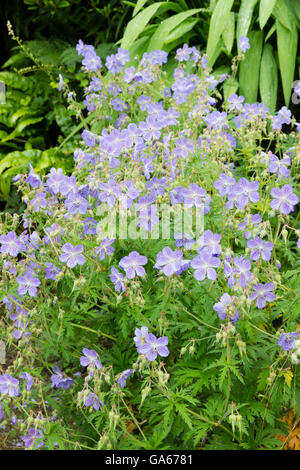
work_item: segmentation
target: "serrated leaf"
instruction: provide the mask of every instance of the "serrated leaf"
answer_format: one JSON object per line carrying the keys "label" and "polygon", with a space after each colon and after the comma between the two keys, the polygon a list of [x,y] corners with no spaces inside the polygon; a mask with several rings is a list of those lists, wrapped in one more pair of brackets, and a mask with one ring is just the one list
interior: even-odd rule
{"label": "serrated leaf", "polygon": [[239,89],[240,95],[244,96],[246,102],[250,103],[254,103],[257,99],[259,79],[260,64],[262,49],[263,31],[256,31],[249,33],[250,49],[246,51],[245,58],[241,63],[240,67],[239,80],[240,87]]}
{"label": "serrated leaf", "polygon": [[260,0],[259,15],[259,20],[260,28],[263,29],[271,15],[273,10],[276,3],[276,0]]}
{"label": "serrated leaf", "polygon": [[209,66],[213,66],[214,62],[214,54],[218,45],[218,43],[227,22],[233,4],[233,0],[219,0],[214,10],[211,18],[207,43],[207,48],[208,62]]}

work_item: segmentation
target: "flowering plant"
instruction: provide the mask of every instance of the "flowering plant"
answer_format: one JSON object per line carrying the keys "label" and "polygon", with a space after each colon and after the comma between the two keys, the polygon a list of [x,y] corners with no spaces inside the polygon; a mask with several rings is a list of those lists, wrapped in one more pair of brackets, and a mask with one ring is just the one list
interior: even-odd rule
{"label": "flowering plant", "polygon": [[[107,58],[104,66],[92,46],[79,41],[77,49],[89,81],[83,104],[91,117],[89,128],[83,130],[81,146],[74,154],[75,168],[70,177],[55,167],[42,179],[32,171],[14,178],[27,206],[22,217],[3,215],[1,223],[1,335],[6,341],[9,357],[0,379],[2,429],[9,433],[14,443],[28,448],[101,449],[220,449],[281,448],[277,436],[282,413],[292,407],[300,412],[299,377],[296,371],[300,356],[299,325],[299,229],[298,221],[299,183],[297,179],[300,157],[299,126],[286,108],[273,117],[262,103],[249,105],[236,95],[221,103],[219,89],[227,76],[213,76],[204,56],[194,47],[176,51],[177,62],[171,75],[164,73],[169,54],[160,50],[144,54],[139,63],[128,66],[129,53],[122,49]],[[60,76],[59,87],[72,107],[75,98]],[[241,48],[249,45],[244,39]]]}

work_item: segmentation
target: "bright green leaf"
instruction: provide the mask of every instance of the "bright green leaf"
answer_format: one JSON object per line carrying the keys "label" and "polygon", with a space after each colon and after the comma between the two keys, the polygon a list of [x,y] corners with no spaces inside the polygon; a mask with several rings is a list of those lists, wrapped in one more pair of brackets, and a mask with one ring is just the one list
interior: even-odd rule
{"label": "bright green leaf", "polygon": [[219,40],[227,22],[233,4],[233,0],[219,0],[213,12],[210,22],[209,32],[208,36],[207,47],[208,62],[209,66],[213,66],[214,63],[213,56],[217,47]]}
{"label": "bright green leaf", "polygon": [[260,65],[261,56],[262,50],[263,32],[261,31],[250,32],[248,36],[250,43],[250,49],[246,51],[245,58],[241,63],[240,67],[239,80],[240,86],[239,91],[240,95],[244,96],[246,102],[250,103],[254,103],[257,99],[259,79]]}
{"label": "bright green leaf", "polygon": [[276,0],[260,0],[259,15],[259,20],[260,28],[263,29],[264,27],[271,15],[276,2]]}
{"label": "bright green leaf", "polygon": [[277,63],[275,59],[272,46],[270,44],[266,44],[264,47],[261,63],[260,76],[260,93],[261,99],[264,104],[269,107],[271,112],[274,113],[276,108],[277,95],[278,85],[278,70]]}

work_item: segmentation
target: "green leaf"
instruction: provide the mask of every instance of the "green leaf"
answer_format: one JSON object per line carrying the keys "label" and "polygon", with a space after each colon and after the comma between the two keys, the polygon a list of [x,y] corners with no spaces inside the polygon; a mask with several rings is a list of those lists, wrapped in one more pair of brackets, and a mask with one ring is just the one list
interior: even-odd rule
{"label": "green leaf", "polygon": [[294,27],[293,13],[291,11],[288,5],[285,0],[277,0],[273,10],[273,14],[278,21],[284,26],[292,32]]}
{"label": "green leaf", "polygon": [[272,46],[270,44],[266,44],[264,47],[261,63],[260,76],[260,93],[261,99],[264,104],[270,108],[271,113],[274,113],[276,108],[277,95],[278,83],[278,70],[277,63],[275,59]]}
{"label": "green leaf", "polygon": [[141,32],[142,32],[153,16],[157,11],[159,7],[168,2],[157,2],[147,7],[145,10],[144,10],[137,14],[127,25],[121,43],[121,48],[125,49],[129,49],[134,42],[138,37]]}
{"label": "green leaf", "polygon": [[237,23],[237,28],[236,37],[238,43],[240,36],[246,37],[248,33],[252,18],[254,9],[257,2],[257,0],[242,0],[241,6],[239,11]]}
{"label": "green leaf", "polygon": [[262,30],[270,17],[274,8],[276,1],[277,0],[260,0],[259,15],[259,21],[260,27]]}
{"label": "green leaf", "polygon": [[12,152],[6,155],[4,159],[1,160],[0,165],[0,175],[6,170],[9,168],[15,167],[19,167],[23,165],[28,162],[32,162],[33,163],[38,160],[39,157],[41,156],[42,152],[41,150],[31,149],[32,150],[18,151]]}
{"label": "green leaf", "polygon": [[233,4],[233,0],[219,0],[213,12],[210,22],[209,32],[208,36],[207,47],[208,62],[209,66],[213,66],[214,62],[213,60],[213,56],[217,47],[219,40],[224,29],[227,23],[230,12]]}
{"label": "green leaf", "polygon": [[188,11],[176,14],[165,20],[160,24],[150,40],[148,48],[148,52],[159,49],[162,49],[166,39],[171,32],[188,18],[202,10],[200,9],[192,9]]}
{"label": "green leaf", "polygon": [[133,17],[139,13],[139,12],[147,2],[149,0],[138,0],[136,4],[132,15]]}
{"label": "green leaf", "polygon": [[224,101],[228,101],[226,100],[234,93],[238,90],[239,84],[235,79],[231,77],[224,82],[223,89]]}
{"label": "green leaf", "polygon": [[227,50],[230,53],[232,49],[234,40],[235,32],[235,14],[232,12],[230,12],[224,29],[222,35],[223,40]]}
{"label": "green leaf", "polygon": [[246,50],[245,59],[241,63],[240,68],[239,79],[240,87],[239,91],[241,95],[245,97],[245,101],[249,103],[254,103],[257,99],[259,79],[260,64],[262,49],[263,35],[263,31],[254,31],[248,34],[250,45],[250,49]]}
{"label": "green leaf", "polygon": [[166,39],[164,43],[168,44],[180,38],[185,34],[194,28],[194,27],[199,20],[197,19],[188,19],[183,22],[177,27],[172,30]]}
{"label": "green leaf", "polygon": [[296,60],[297,49],[298,39],[298,32],[295,23],[293,23],[292,31],[284,27],[279,20],[276,20],[278,53],[279,65],[281,77],[284,96],[286,106],[290,105],[289,104],[291,94],[295,68]]}

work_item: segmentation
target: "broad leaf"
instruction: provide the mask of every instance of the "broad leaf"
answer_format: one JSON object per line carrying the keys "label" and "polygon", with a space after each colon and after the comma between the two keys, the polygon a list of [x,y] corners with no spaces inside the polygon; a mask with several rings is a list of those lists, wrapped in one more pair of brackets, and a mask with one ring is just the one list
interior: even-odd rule
{"label": "broad leaf", "polygon": [[276,20],[277,36],[278,53],[279,65],[281,77],[284,96],[286,106],[290,105],[289,104],[291,94],[295,68],[296,60],[297,49],[298,39],[298,32],[295,23],[293,23],[292,31],[284,27],[279,20]]}
{"label": "broad leaf", "polygon": [[261,99],[264,104],[269,107],[271,112],[274,113],[276,108],[277,95],[278,83],[278,70],[277,63],[275,59],[272,46],[270,44],[266,44],[264,47],[261,63],[260,76],[260,93]]}
{"label": "broad leaf", "polygon": [[246,102],[253,103],[257,101],[258,88],[259,80],[260,64],[262,49],[263,35],[262,31],[257,31],[249,33],[250,49],[246,51],[245,58],[242,62],[240,66],[240,72],[239,76],[240,90],[239,88],[240,95],[244,96]]}
{"label": "broad leaf", "polygon": [[260,28],[263,29],[271,15],[274,7],[276,3],[276,0],[260,0],[259,15],[259,20]]}
{"label": "broad leaf", "polygon": [[220,38],[225,27],[227,23],[230,12],[233,4],[233,0],[219,0],[213,12],[210,22],[209,32],[208,36],[207,47],[208,62],[209,66],[213,66],[214,63],[213,56],[217,47]]}

